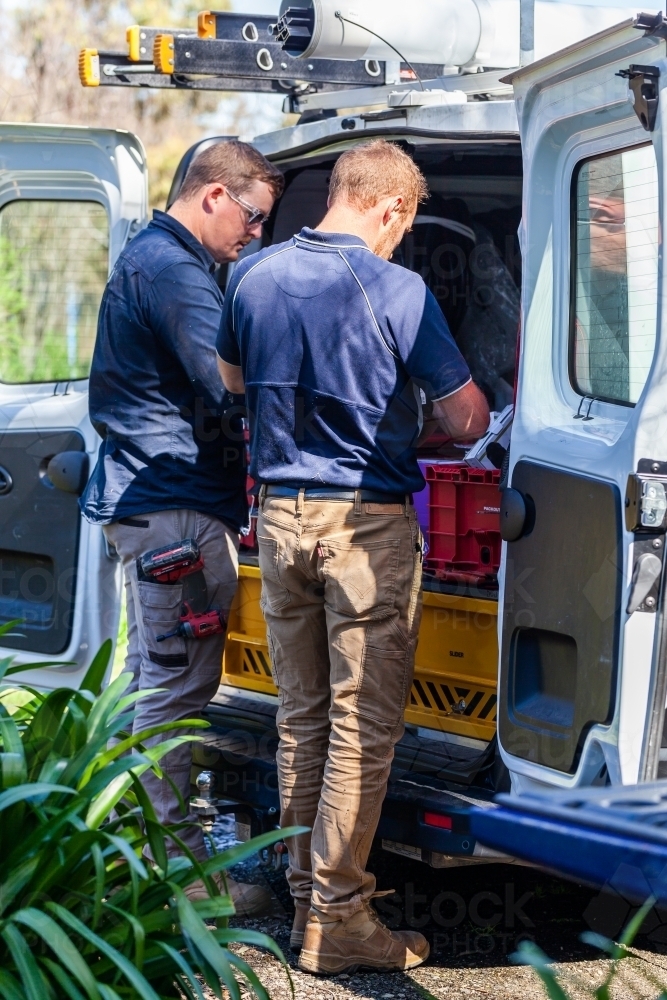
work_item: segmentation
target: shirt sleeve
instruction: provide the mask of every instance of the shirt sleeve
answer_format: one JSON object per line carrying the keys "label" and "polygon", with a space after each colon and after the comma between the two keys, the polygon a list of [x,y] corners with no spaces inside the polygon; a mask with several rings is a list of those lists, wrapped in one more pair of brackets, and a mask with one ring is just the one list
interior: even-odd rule
{"label": "shirt sleeve", "polygon": [[163,269],[152,282],[148,299],[150,324],[165,347],[177,357],[196,391],[209,407],[219,408],[227,396],[217,366],[215,345],[222,309],[222,297],[202,268],[193,263],[180,262]]}
{"label": "shirt sleeve", "polygon": [[234,328],[233,307],[235,290],[238,282],[238,275],[236,272],[232,277],[224,305],[216,342],[217,353],[222,360],[233,366],[241,366],[241,356],[238,338]]}
{"label": "shirt sleeve", "polygon": [[444,315],[431,291],[425,287],[425,296],[422,315],[416,334],[410,345],[406,345],[406,353],[403,359],[407,372],[424,390],[429,401],[436,401],[454,393],[471,381],[471,375],[467,364],[453,338]]}

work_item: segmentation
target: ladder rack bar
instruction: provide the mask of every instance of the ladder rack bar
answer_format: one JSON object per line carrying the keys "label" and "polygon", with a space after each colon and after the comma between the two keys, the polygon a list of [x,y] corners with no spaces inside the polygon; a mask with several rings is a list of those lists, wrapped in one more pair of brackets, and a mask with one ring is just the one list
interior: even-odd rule
{"label": "ladder rack bar", "polygon": [[[274,42],[261,43],[235,39],[201,38],[192,32],[166,32],[150,28],[141,28],[138,33],[134,25],[128,31],[128,53],[81,50],[80,63],[99,65],[99,72],[81,74],[82,83],[87,86],[129,86],[199,90],[239,90],[262,93],[273,92],[293,96],[325,90],[361,87],[368,89],[388,87],[392,76],[409,76],[408,67],[389,68],[389,64],[375,61],[320,59],[305,61],[292,59]],[[443,67],[425,64],[416,68],[422,78],[436,77]]]}
{"label": "ladder rack bar", "polygon": [[251,79],[261,79],[269,77],[278,81],[297,81],[311,83],[335,83],[348,85],[381,86],[385,84],[384,64],[358,61],[324,60],[297,61],[286,55],[276,42],[253,42],[185,37],[173,35],[173,72],[177,72]]}
{"label": "ladder rack bar", "polygon": [[[374,88],[364,88],[298,95],[291,99],[291,105],[286,110],[298,112],[321,110],[342,110],[348,108],[386,104],[390,93],[400,91],[421,89],[419,83],[413,82],[396,84]],[[442,76],[423,80],[425,89],[445,90],[449,92],[462,91],[469,97],[480,96],[504,97],[511,98],[513,91],[512,86],[500,81],[500,77],[505,75],[509,71],[504,70],[472,74],[465,74]]]}
{"label": "ladder rack bar", "polygon": [[[195,90],[225,92],[275,93],[288,96],[310,87],[314,88],[314,84],[292,85],[287,81],[280,81],[270,74],[260,78],[237,76],[233,77],[216,75],[198,76],[193,74],[173,73],[161,73],[156,70],[153,64],[132,62],[124,52],[99,52],[99,78],[95,84],[88,83],[84,85],[182,90]],[[346,88],[350,85],[344,84],[317,84],[318,89],[332,90],[338,88]]]}

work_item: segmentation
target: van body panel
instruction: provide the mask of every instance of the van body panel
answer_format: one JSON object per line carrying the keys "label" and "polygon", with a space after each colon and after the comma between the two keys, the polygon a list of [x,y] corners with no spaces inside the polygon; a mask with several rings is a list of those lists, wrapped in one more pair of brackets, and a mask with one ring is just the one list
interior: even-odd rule
{"label": "van body panel", "polygon": [[[660,458],[666,430],[667,346],[661,336],[664,269],[660,232],[664,230],[663,98],[653,132],[645,131],[631,103],[627,80],[617,74],[635,64],[659,69],[661,94],[665,79],[665,42],[626,23],[513,74],[524,160],[522,330],[517,404],[511,442],[510,486],[529,492],[522,469],[532,468],[534,534],[505,544],[501,585],[500,747],[516,791],[605,783],[631,783],[645,777],[650,719],[662,711],[654,703],[661,673],[658,637],[661,615],[645,607],[629,616],[626,612],[637,548],[645,540],[627,529],[622,514],[627,481],[642,459]],[[556,690],[571,670],[570,690],[584,700],[599,683],[603,658],[612,689],[607,717],[592,717],[577,735],[577,751],[567,766],[539,746],[537,717],[512,716],[512,686],[523,669],[525,679],[542,670],[541,694]],[[546,616],[553,624],[551,653],[540,656],[529,642],[517,663],[517,648],[531,608],[536,629]],[[575,634],[617,635],[612,645],[601,640],[593,650],[572,649]],[[535,567],[537,538],[550,563],[548,591],[539,584],[546,567]],[[557,512],[550,503],[548,484],[571,484],[559,491]],[[573,550],[577,537],[586,552],[578,561]],[[516,602],[517,580],[528,599]],[[656,551],[662,552],[662,541],[655,536]]]}
{"label": "van body panel", "polygon": [[71,455],[83,478],[96,462],[99,439],[88,418],[88,371],[95,336],[97,312],[109,272],[127,240],[147,222],[147,179],[144,151],[138,139],[124,131],[39,125],[1,124],[0,129],[0,308],[3,325],[3,345],[0,351],[0,569],[0,622],[16,619],[20,622],[1,642],[3,655],[13,655],[19,663],[49,660],[63,661],[66,665],[40,668],[22,675],[24,682],[46,689],[63,684],[77,687],[92,656],[106,638],[116,639],[121,587],[120,565],[105,546],[101,528],[82,521],[77,503],[81,483],[71,482],[67,491],[53,485],[47,467],[54,455]]}
{"label": "van body panel", "polygon": [[383,112],[327,118],[282,129],[256,137],[252,142],[266,157],[279,161],[294,155],[318,154],[323,150],[340,152],[359,141],[379,136],[389,138],[415,136],[435,143],[443,138],[460,139],[485,138],[489,141],[500,141],[518,135],[518,123],[514,101],[489,101],[437,107],[412,107],[398,110],[389,117]]}

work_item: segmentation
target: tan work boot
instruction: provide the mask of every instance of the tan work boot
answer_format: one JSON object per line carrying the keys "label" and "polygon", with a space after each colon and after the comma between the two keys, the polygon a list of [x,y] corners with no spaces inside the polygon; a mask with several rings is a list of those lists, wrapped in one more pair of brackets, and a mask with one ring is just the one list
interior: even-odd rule
{"label": "tan work boot", "polygon": [[290,949],[296,953],[300,952],[303,944],[305,930],[310,910],[310,904],[294,899],[295,914],[293,924],[290,936]]}
{"label": "tan work boot", "polygon": [[[222,894],[229,892],[233,902],[238,917],[253,917],[265,915],[271,908],[272,904],[272,894],[261,886],[236,882],[228,876],[226,880],[227,888],[220,873],[215,873],[213,877],[217,883]],[[203,881],[198,879],[184,890],[187,897],[191,902],[208,899],[209,894]]]}
{"label": "tan work boot", "polygon": [[299,968],[307,972],[324,975],[358,971],[358,969],[405,970],[414,968],[422,964],[429,955],[430,947],[426,939],[415,931],[392,932],[381,921],[371,906],[367,903],[362,910],[345,920],[331,920],[311,908],[299,960]]}

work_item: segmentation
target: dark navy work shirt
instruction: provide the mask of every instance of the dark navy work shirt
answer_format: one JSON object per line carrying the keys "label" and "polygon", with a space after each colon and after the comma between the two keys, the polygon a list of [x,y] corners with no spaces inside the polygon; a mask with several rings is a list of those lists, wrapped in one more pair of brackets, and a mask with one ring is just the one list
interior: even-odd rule
{"label": "dark navy work shirt", "polygon": [[226,297],[217,349],[222,360],[242,368],[251,423],[251,473],[258,482],[294,486],[322,484],[400,493],[422,490],[424,482],[417,463],[415,447],[421,424],[422,403],[451,395],[471,380],[469,370],[453,339],[437,302],[418,274],[379,258],[358,237],[304,230],[291,240],[244,259],[235,269]]}
{"label": "dark navy work shirt", "polygon": [[156,510],[186,508],[218,517],[237,531],[247,520],[242,410],[224,389],[217,368],[215,344],[223,305],[222,295],[214,279],[215,260],[187,228],[165,213],[155,212],[153,221],[135,237],[118,258],[103,296],[90,378],[89,407],[91,421],[103,439],[97,464],[79,506],[90,521],[105,523]]}

